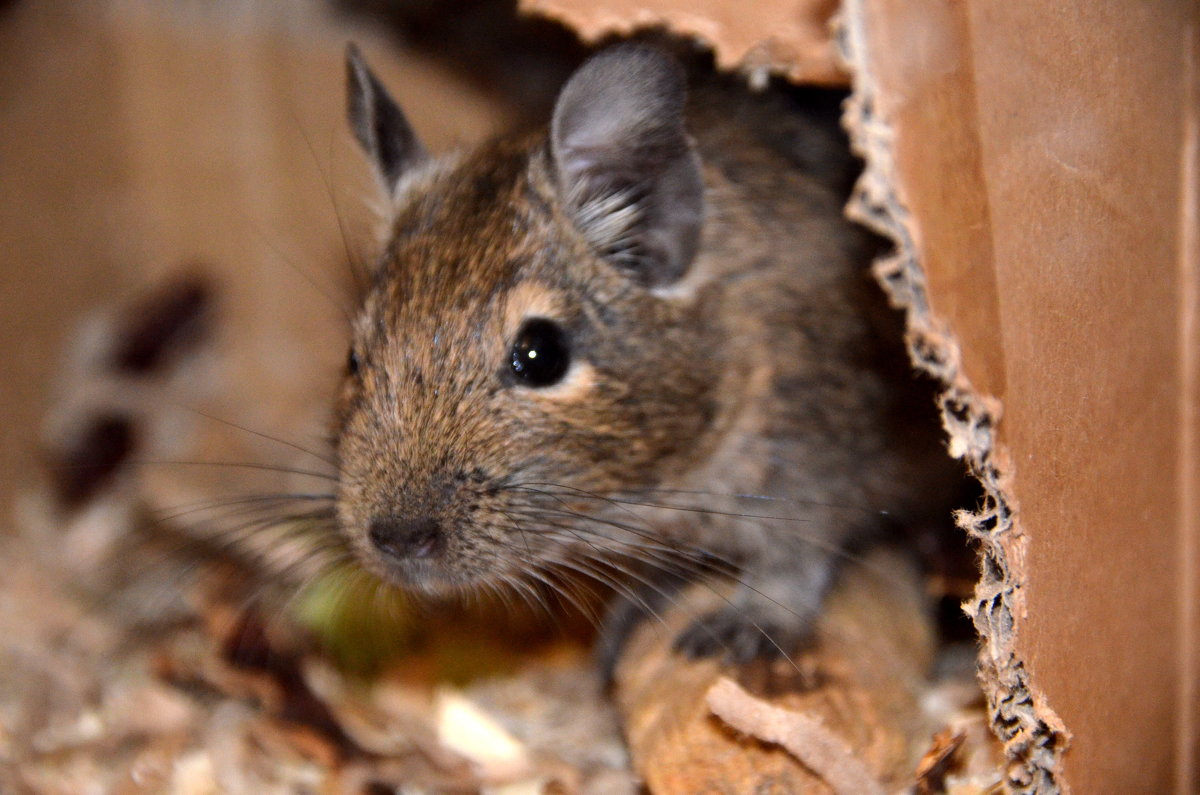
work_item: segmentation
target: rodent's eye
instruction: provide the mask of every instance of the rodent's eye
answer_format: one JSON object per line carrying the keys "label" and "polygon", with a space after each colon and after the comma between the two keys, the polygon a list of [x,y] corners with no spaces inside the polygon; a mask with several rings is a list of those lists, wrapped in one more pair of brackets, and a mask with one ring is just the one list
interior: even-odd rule
{"label": "rodent's eye", "polygon": [[571,362],[565,333],[559,325],[547,319],[535,318],[526,321],[518,333],[511,351],[511,367],[514,374],[519,380],[532,387],[545,387],[557,383],[565,374]]}
{"label": "rodent's eye", "polygon": [[346,366],[346,371],[349,376],[356,377],[359,375],[361,367],[361,361],[355,349],[351,348],[348,354]]}

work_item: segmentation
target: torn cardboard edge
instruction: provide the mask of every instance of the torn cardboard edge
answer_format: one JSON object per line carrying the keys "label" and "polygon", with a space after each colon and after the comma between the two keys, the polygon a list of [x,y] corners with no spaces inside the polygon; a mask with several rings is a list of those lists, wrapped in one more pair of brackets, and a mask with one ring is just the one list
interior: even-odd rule
{"label": "torn cardboard edge", "polygon": [[1015,646],[1019,625],[1025,616],[1026,538],[1016,517],[1017,501],[1011,489],[1011,462],[993,434],[1003,412],[999,401],[976,391],[962,368],[959,343],[946,324],[931,312],[914,235],[915,222],[897,193],[898,178],[893,155],[894,130],[878,110],[862,0],[847,0],[834,22],[837,47],[851,74],[852,91],[842,117],[854,150],[866,163],[847,208],[847,215],[893,242],[894,250],[874,263],[873,272],[893,305],[905,312],[907,345],[913,365],[941,382],[939,404],[952,455],[965,461],[971,474],[983,485],[984,497],[977,511],[959,511],[956,521],[979,546],[981,575],[972,600],[962,605],[976,627],[981,643],[978,659],[979,679],[988,701],[993,731],[1003,741],[1007,758],[1006,783],[1011,792],[1041,795],[1068,789],[1062,775],[1063,756],[1070,742],[1070,732],[1031,682],[1030,674]]}

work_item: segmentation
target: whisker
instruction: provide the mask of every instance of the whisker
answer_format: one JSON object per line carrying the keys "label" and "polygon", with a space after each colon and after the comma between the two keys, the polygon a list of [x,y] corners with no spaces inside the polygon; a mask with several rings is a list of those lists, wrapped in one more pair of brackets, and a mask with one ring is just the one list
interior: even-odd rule
{"label": "whisker", "polygon": [[248,504],[261,505],[265,508],[293,501],[332,501],[335,496],[331,494],[284,493],[272,494],[247,495],[238,497],[224,497],[185,504],[158,510],[174,512],[160,515],[155,511],[155,523],[164,524],[207,510],[214,510],[226,507],[235,507]]}
{"label": "whisker", "polygon": [[275,256],[276,260],[290,269],[298,275],[318,294],[327,300],[342,316],[348,326],[352,325],[353,319],[351,312],[344,302],[335,298],[330,292],[321,286],[311,274],[294,262],[279,249],[257,223],[250,222],[250,226],[253,232],[259,240]]}
{"label": "whisker", "polygon": [[599,628],[600,624],[599,616],[583,603],[578,596],[559,584],[551,581],[548,575],[537,563],[531,549],[528,544],[528,538],[524,529],[519,522],[508,513],[502,512],[509,523],[506,529],[515,530],[520,533],[526,545],[527,551],[532,567],[524,573],[532,577],[546,586],[553,592],[559,594],[563,597],[592,623],[595,627]]}
{"label": "whisker", "polygon": [[590,498],[604,501],[625,512],[639,521],[643,521],[643,517],[639,516],[628,507],[616,499],[581,489],[550,483],[534,483],[522,484],[511,487],[517,489],[530,486],[545,486],[561,488]]}
{"label": "whisker", "polygon": [[128,462],[134,466],[144,466],[148,465],[165,466],[227,467],[232,468],[240,468],[276,472],[312,477],[333,482],[338,480],[337,476],[312,470],[294,468],[290,467],[250,462],[204,461],[172,460],[167,459],[138,459]]}
{"label": "whisker", "polygon": [[320,454],[310,449],[290,441],[267,434],[210,414],[185,404],[176,404],[180,407],[207,419],[250,434],[255,436],[293,449],[306,454],[336,469],[338,468],[338,462],[331,458]]}
{"label": "whisker", "polygon": [[[739,614],[758,631],[758,632],[798,674],[802,673],[791,657],[768,632],[745,611],[739,610]],[[674,608],[680,609],[679,601],[667,594],[647,579],[636,574],[627,567],[611,564],[623,574],[636,580],[669,601]],[[693,581],[697,585],[704,588],[731,607],[737,609],[737,605],[727,596],[703,578]],[[698,620],[701,628],[729,654],[729,646],[703,622],[702,617],[692,613],[689,617]],[[791,609],[750,586],[740,579],[736,579],[737,584],[750,588],[758,595],[768,600],[797,617],[801,617]],[[640,557],[627,552],[623,553],[635,562],[643,562]]]}
{"label": "whisker", "polygon": [[[601,574],[596,564],[608,565],[625,577],[636,581],[660,597],[674,609],[682,611],[686,607],[670,592],[630,569],[611,560],[600,561],[593,558],[584,558],[581,562],[583,569],[571,567],[582,573],[590,572],[595,576],[602,577],[612,583],[620,582],[615,578]],[[664,619],[656,609],[632,589],[620,586],[618,592],[635,603],[647,616],[655,619],[663,629],[669,629]],[[788,658],[792,666],[796,666],[764,629],[751,619],[746,619],[774,646],[780,651],[781,656]],[[719,645],[728,653],[730,650],[727,644],[705,624],[701,622],[699,626]],[[703,580],[696,583],[708,589],[732,606],[733,602]],[[615,550],[607,550],[612,553],[623,554],[637,564],[644,562],[640,557],[632,553]],[[689,609],[685,616],[696,621],[701,617]]]}
{"label": "whisker", "polygon": [[[338,203],[330,175],[322,164],[307,130],[297,117],[293,116],[294,120],[323,183],[337,223],[348,271],[353,282],[356,293],[362,295],[365,291],[362,263],[353,254],[344,220],[344,216]],[[332,147],[333,139],[331,135],[329,160],[332,164]]]}
{"label": "whisker", "polygon": [[543,613],[548,616],[561,632],[562,626],[549,608],[528,585],[520,579],[506,576],[498,580],[509,588],[513,594],[525,601],[532,612]]}
{"label": "whisker", "polygon": [[735,562],[714,552],[695,545],[685,545],[678,540],[666,537],[649,526],[638,527],[606,518],[583,513],[566,508],[555,509],[535,508],[542,516],[549,514],[590,522],[626,532],[640,539],[644,543],[642,548],[678,554],[687,554],[697,558],[697,562],[718,563],[735,572],[739,567]]}
{"label": "whisker", "polygon": [[[579,540],[580,534],[587,534],[593,541],[585,543],[593,550],[622,556],[638,564],[650,566],[672,576],[689,580],[708,590],[728,605],[738,609],[730,598],[707,582],[703,574],[719,574],[799,619],[810,621],[807,617],[763,592],[745,577],[746,573],[726,562],[734,571],[724,570],[713,566],[709,551],[695,545],[686,548],[661,546],[661,535],[601,519],[574,511],[549,509],[551,512],[578,520],[608,526],[615,525],[638,536],[649,535],[651,543],[623,541],[582,525],[566,525],[537,514],[548,509],[528,507],[523,513],[544,526],[564,530]],[[623,574],[655,591],[657,587],[624,566],[614,566]],[[746,620],[757,629],[768,642],[782,653],[779,643],[747,614]],[[871,570],[886,581],[898,583],[896,577],[858,561],[864,569]],[[597,541],[604,545],[597,548]]]}
{"label": "whisker", "polygon": [[571,571],[596,582],[639,606],[647,616],[652,617],[665,627],[665,623],[660,614],[633,589],[620,579],[601,567],[609,562],[585,556],[565,557],[552,556],[548,559],[550,564]]}
{"label": "whisker", "polygon": [[[543,485],[562,489],[582,499],[594,499],[608,503],[662,510],[672,510],[689,513],[714,515],[732,519],[740,522],[775,521],[794,523],[811,524],[811,520],[762,514],[732,512],[688,506],[643,502],[599,495],[559,484],[545,483]],[[794,537],[843,561],[854,565],[887,583],[903,587],[903,582],[881,567],[870,563],[837,543],[802,533],[795,533]],[[612,527],[636,533],[633,527],[599,517],[574,512],[577,518],[600,522]],[[738,566],[734,562],[717,554],[714,550],[698,546],[694,548],[729,566]],[[667,540],[662,534],[645,525],[644,533],[654,540],[661,543]],[[512,486],[515,491],[526,487]],[[553,496],[551,492],[535,492]],[[639,517],[640,521],[645,522],[644,517]]]}
{"label": "whisker", "polygon": [[813,520],[799,517],[790,517],[733,512],[689,506],[681,506],[668,504],[639,501],[616,497],[608,497],[591,493],[584,490],[558,484],[543,483],[547,486],[553,486],[567,490],[582,497],[596,499],[618,505],[643,507],[657,509],[675,510],[692,513],[712,515],[743,519],[750,519],[780,521],[811,524]]}
{"label": "whisker", "polygon": [[601,625],[601,619],[589,605],[579,595],[574,593],[566,584],[555,581],[548,571],[537,565],[535,565],[523,573],[548,588],[557,597],[563,600],[585,618],[593,628],[599,629]]}
{"label": "whisker", "polygon": [[[513,596],[506,587],[502,587],[501,583],[490,581],[484,581],[481,584],[491,598],[498,600],[511,614],[516,612],[515,604],[513,601]],[[482,604],[479,600],[477,594],[472,590],[468,591],[469,598],[473,599],[476,605]]]}
{"label": "whisker", "polygon": [[[544,526],[561,530],[568,530],[587,533],[596,538],[620,544],[624,547],[637,550],[639,554],[649,554],[663,565],[680,565],[680,574],[695,575],[705,573],[733,574],[736,568],[730,564],[730,570],[725,570],[711,566],[708,557],[702,550],[683,547],[666,547],[639,541],[635,542],[621,540],[585,527],[557,521],[549,521],[542,517],[540,523]],[[586,515],[566,514],[568,517],[591,521]],[[686,568],[681,565],[685,562],[691,565]],[[595,522],[602,523],[600,519]]]}
{"label": "whisker", "polygon": [[861,513],[870,517],[891,515],[888,510],[868,508],[847,503],[835,503],[816,500],[790,498],[759,494],[681,489],[645,488],[630,490],[636,494],[677,494],[693,496],[703,496],[720,498],[782,503],[803,507],[817,507]]}
{"label": "whisker", "polygon": [[[644,525],[640,528],[607,518],[581,513],[570,508],[569,504],[562,496],[540,490],[523,487],[515,490],[526,491],[551,498],[563,507],[556,509],[547,509],[539,507],[533,509],[540,511],[552,511],[567,516],[596,522],[640,536],[647,540],[662,544],[667,548],[671,548],[672,539],[663,536],[648,525],[643,524],[646,519],[627,509],[624,511]],[[597,499],[606,499],[602,497],[597,495]]]}

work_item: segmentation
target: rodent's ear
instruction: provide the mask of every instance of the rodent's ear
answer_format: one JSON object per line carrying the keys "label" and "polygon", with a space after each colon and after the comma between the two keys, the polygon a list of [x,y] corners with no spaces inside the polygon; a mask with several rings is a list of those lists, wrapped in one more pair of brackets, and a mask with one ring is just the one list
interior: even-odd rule
{"label": "rodent's ear", "polygon": [[416,136],[402,111],[375,75],[366,64],[355,44],[350,43],[346,50],[348,117],[355,136],[372,162],[378,176],[390,195],[395,189],[399,179],[406,169],[426,156],[424,148]]}
{"label": "rodent's ear", "polygon": [[698,160],[684,126],[686,86],[682,68],[667,55],[643,46],[627,45],[607,50],[590,59],[570,78],[558,97],[551,126],[551,151],[561,195],[580,230],[602,256],[636,275],[645,285],[666,284],[682,276],[696,254],[703,213],[703,183]]}

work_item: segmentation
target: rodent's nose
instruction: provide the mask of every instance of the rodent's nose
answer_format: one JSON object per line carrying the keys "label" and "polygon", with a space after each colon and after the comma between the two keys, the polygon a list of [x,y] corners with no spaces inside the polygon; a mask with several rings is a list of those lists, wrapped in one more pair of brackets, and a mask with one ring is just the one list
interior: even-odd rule
{"label": "rodent's nose", "polygon": [[415,518],[394,516],[387,516],[374,519],[370,523],[368,536],[375,547],[384,554],[399,559],[428,558],[440,552],[444,545],[444,539],[438,521],[428,517]]}

